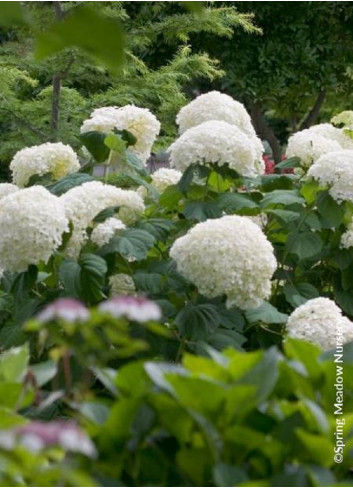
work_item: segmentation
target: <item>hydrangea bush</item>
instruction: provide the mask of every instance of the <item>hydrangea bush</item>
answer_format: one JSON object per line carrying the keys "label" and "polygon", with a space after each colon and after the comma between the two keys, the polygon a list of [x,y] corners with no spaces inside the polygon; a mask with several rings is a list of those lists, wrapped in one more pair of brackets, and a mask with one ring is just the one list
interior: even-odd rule
{"label": "hydrangea bush", "polygon": [[[348,115],[292,135],[287,146],[287,158],[267,172],[261,146],[244,106],[223,93],[211,92],[195,99],[178,113],[179,136],[169,148],[171,166],[149,175],[144,166],[161,125],[150,111],[134,106],[97,108],[81,126],[82,162],[67,146],[52,143],[19,151],[12,162],[13,183],[0,184],[0,281],[0,386],[7,395],[0,396],[0,481],[9,485],[220,486],[254,485],[281,486],[352,485],[349,456],[353,447],[353,371],[353,247],[352,162],[353,146]],[[345,458],[341,465],[334,464],[334,352],[339,328],[344,347],[345,375]],[[104,168],[103,177],[94,177],[96,164]],[[125,181],[124,189],[115,183]]]}

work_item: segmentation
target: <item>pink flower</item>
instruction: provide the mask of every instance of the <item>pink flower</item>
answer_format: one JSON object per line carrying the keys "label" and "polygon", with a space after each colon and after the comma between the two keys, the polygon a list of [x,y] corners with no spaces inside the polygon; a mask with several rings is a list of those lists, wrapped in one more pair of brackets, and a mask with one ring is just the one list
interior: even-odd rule
{"label": "pink flower", "polygon": [[142,323],[149,321],[156,321],[160,320],[162,316],[160,308],[156,303],[143,297],[125,296],[118,296],[103,302],[99,306],[99,311],[110,313],[113,317],[118,318],[125,317],[130,320]]}
{"label": "pink flower", "polygon": [[54,320],[59,319],[70,322],[83,321],[87,320],[89,318],[90,314],[89,310],[80,302],[74,299],[68,298],[60,298],[55,301],[43,309],[37,316],[37,320],[41,322],[49,322]]}
{"label": "pink flower", "polygon": [[48,447],[55,446],[59,446],[68,451],[81,453],[87,456],[92,457],[96,456],[96,450],[93,443],[86,435],[74,422],[68,421],[55,421],[49,422],[33,421],[24,426],[19,427],[9,430],[0,431],[0,446],[5,449],[10,450],[19,445],[23,446],[29,450],[36,453]]}

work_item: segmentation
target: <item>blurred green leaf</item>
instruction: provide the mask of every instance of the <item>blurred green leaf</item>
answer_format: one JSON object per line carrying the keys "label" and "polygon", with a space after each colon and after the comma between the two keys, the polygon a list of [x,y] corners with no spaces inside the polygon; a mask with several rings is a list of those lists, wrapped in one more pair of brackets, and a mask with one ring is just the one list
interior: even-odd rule
{"label": "blurred green leaf", "polygon": [[38,59],[53,55],[66,48],[75,47],[82,49],[107,67],[112,73],[117,74],[123,61],[124,45],[123,29],[119,22],[103,15],[83,4],[75,7],[60,21],[53,23],[49,29],[43,32],[37,31],[36,35],[37,43],[36,41],[35,57]]}

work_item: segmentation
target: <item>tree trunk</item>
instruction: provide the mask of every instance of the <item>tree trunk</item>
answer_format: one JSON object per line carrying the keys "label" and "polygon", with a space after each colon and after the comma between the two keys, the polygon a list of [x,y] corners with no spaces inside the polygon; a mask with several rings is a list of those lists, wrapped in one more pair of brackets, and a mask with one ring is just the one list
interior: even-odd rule
{"label": "tree trunk", "polygon": [[273,156],[275,163],[280,163],[282,156],[282,149],[280,144],[272,129],[267,123],[264,117],[258,104],[256,103],[251,106],[251,117],[256,131],[261,139],[267,140],[272,150]]}
{"label": "tree trunk", "polygon": [[307,116],[302,123],[300,127],[300,131],[301,130],[308,128],[315,123],[318,117],[326,96],[326,92],[323,88],[318,95],[314,105]]}
{"label": "tree trunk", "polygon": [[53,90],[52,95],[52,99],[51,120],[50,129],[51,137],[52,141],[57,141],[58,131],[60,112],[60,104],[61,82],[61,74],[54,74],[52,84],[52,88]]}
{"label": "tree trunk", "polygon": [[[52,81],[52,102],[51,113],[50,132],[52,141],[57,141],[58,137],[58,130],[60,114],[60,103],[61,85],[61,81],[62,77],[61,73],[54,73]],[[56,17],[58,20],[62,19],[64,14],[62,8],[60,1],[53,2],[53,7],[55,11]]]}

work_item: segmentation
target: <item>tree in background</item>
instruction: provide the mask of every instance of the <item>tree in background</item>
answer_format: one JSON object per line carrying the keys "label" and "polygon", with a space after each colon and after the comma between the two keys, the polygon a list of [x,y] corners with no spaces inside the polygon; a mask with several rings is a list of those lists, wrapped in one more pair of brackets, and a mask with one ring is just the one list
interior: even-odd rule
{"label": "tree in background", "polygon": [[[234,7],[221,7],[212,5],[200,10],[198,5],[187,1],[188,9],[175,2],[90,2],[87,7],[87,2],[25,2],[26,13],[31,19],[31,23],[15,25],[11,22],[2,28],[0,42],[0,127],[2,134],[2,144],[0,150],[0,160],[3,165],[8,163],[15,151],[23,147],[49,140],[60,140],[77,148],[80,144],[78,138],[78,128],[93,107],[105,105],[123,105],[131,103],[149,108],[155,112],[163,124],[162,135],[169,136],[175,131],[174,122],[176,112],[186,101],[184,87],[197,79],[204,79],[210,82],[224,74],[216,59],[210,57],[204,49],[194,51],[189,47],[190,34],[210,32],[214,37],[231,38],[237,27],[248,33],[256,30],[251,23],[251,15],[237,13]],[[124,44],[123,56],[113,52],[112,60],[108,59],[108,68],[75,46],[80,42],[94,53],[95,43],[102,48],[100,54],[104,55],[104,41],[112,48],[112,43],[118,43],[122,32],[121,26],[126,34],[121,39]],[[156,52],[156,46],[164,48],[171,54],[157,67],[149,64],[146,54]],[[101,35],[86,33],[89,22],[102,21]],[[111,37],[103,24],[107,20],[116,25]],[[45,59],[33,60],[35,39],[40,42],[35,51]],[[81,32],[79,40],[72,32]],[[119,72],[117,68],[121,62],[125,61]]]}
{"label": "tree in background", "polygon": [[[239,12],[253,12],[255,25],[262,29],[262,35],[246,36],[242,30],[236,30],[231,38],[219,39],[209,33],[194,36],[192,45],[196,49],[204,49],[219,60],[221,68],[225,71],[225,76],[217,82],[216,86],[244,103],[251,112],[256,129],[260,137],[269,141],[276,161],[280,160],[282,151],[281,146],[290,132],[306,128],[318,121],[322,113],[329,117],[335,112],[349,108],[353,84],[351,68],[353,60],[353,5],[349,2],[221,2],[225,4],[235,6]],[[208,91],[210,85],[201,83],[202,90]]]}

